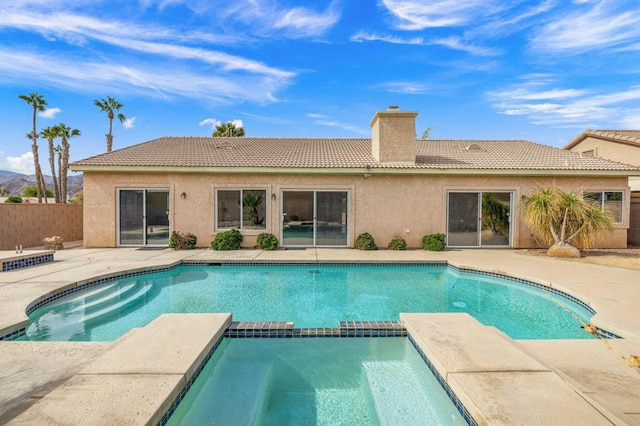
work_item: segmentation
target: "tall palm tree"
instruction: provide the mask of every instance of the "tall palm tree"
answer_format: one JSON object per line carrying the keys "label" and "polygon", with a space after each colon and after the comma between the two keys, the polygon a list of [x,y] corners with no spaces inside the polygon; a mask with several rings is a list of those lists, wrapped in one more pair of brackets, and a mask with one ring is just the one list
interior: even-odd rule
{"label": "tall palm tree", "polygon": [[[100,112],[106,112],[108,116],[109,120],[109,131],[107,135],[106,133],[107,152],[111,152],[113,144],[112,128],[112,124],[113,120],[116,116],[115,114],[118,110],[124,106],[122,104],[112,97],[107,97],[107,99],[102,98],[101,100],[94,100],[94,105],[100,108]],[[125,115],[121,113],[117,113],[117,117],[122,124],[126,119]]]}
{"label": "tall palm tree", "polygon": [[82,135],[79,130],[70,128],[63,123],[59,123],[56,127],[62,143],[62,163],[60,168],[61,172],[60,182],[61,188],[62,202],[67,203],[67,176],[69,157],[70,144],[68,143],[68,139]]}
{"label": "tall palm tree", "polygon": [[[62,173],[63,175],[62,166],[62,154],[63,150],[61,145],[57,145],[54,149],[57,155],[58,175],[58,182],[62,183]],[[62,202],[62,192],[60,195],[61,201],[59,202]]]}
{"label": "tall palm tree", "polygon": [[600,204],[584,198],[582,194],[575,192],[566,192],[554,186],[539,187],[530,195],[523,198],[521,205],[524,220],[529,224],[535,234],[549,243],[553,243],[547,252],[548,256],[567,257],[580,257],[580,252],[572,243],[576,240],[580,240],[585,247],[589,246],[598,231],[605,230],[609,231],[613,229],[613,219],[609,212],[602,210]]}
{"label": "tall palm tree", "polygon": [[227,122],[222,124],[216,125],[216,129],[214,133],[213,131],[212,137],[241,137],[245,136],[245,131],[243,127],[236,127],[235,123],[231,122]]}
{"label": "tall palm tree", "polygon": [[49,156],[49,162],[51,170],[51,174],[53,182],[54,189],[55,203],[61,203],[61,196],[59,182],[56,174],[55,163],[55,152],[54,141],[59,135],[58,129],[56,126],[46,127],[41,131],[40,136],[48,140]]}
{"label": "tall palm tree", "polygon": [[26,102],[33,107],[32,131],[29,138],[32,140],[32,150],[34,162],[37,192],[38,202],[41,203],[44,195],[45,203],[47,202],[44,179],[41,168],[39,163],[38,148],[37,142],[38,134],[36,130],[36,120],[37,112],[44,112],[48,103],[47,102],[42,95],[37,92],[33,92],[28,95],[21,94],[18,97]]}

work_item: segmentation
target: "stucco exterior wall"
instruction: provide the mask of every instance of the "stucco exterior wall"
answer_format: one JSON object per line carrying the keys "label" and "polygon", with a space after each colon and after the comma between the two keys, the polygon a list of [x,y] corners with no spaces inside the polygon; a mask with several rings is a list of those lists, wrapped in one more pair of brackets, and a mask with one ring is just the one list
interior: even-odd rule
{"label": "stucco exterior wall", "polygon": [[0,215],[2,222],[0,229],[0,250],[14,250],[16,245],[21,245],[25,248],[42,246],[43,237],[58,236],[63,237],[65,241],[80,241],[83,237],[83,206],[74,204],[39,204],[35,203],[25,204],[2,203],[0,207]]}
{"label": "stucco exterior wall", "polygon": [[587,137],[569,150],[578,153],[594,150],[596,157],[607,159],[622,163],[636,166],[640,166],[640,147],[626,144],[613,142],[592,137]]}
{"label": "stucco exterior wall", "polygon": [[[266,189],[267,209],[266,230],[243,230],[245,248],[254,246],[256,237],[261,232],[270,232],[280,239],[282,190],[303,189],[346,190],[350,193],[348,221],[349,243],[352,247],[356,236],[363,232],[372,233],[379,247],[385,247],[392,238],[405,238],[409,247],[420,247],[422,236],[432,233],[446,232],[447,191],[513,191],[515,208],[512,214],[512,246],[516,248],[528,248],[534,245],[530,230],[521,222],[518,206],[521,197],[529,193],[537,186],[554,182],[565,189],[582,189],[592,191],[625,191],[624,220],[612,234],[605,235],[596,242],[597,247],[626,247],[627,231],[629,224],[629,192],[626,178],[561,178],[549,179],[537,177],[502,176],[372,175],[312,175],[262,174],[248,175],[218,174],[214,175],[196,174],[108,173],[84,172],[84,247],[115,247],[117,243],[117,189],[165,189],[169,191],[170,230],[192,233],[198,237],[198,246],[207,247],[215,235],[215,190],[225,188]],[[185,199],[179,195],[184,192]]]}

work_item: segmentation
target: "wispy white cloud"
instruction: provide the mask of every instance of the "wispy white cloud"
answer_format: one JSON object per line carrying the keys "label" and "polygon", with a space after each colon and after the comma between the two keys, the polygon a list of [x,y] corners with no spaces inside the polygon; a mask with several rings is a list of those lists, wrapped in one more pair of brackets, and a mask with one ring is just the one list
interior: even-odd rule
{"label": "wispy white cloud", "polygon": [[375,34],[370,32],[364,31],[359,31],[351,36],[350,40],[354,42],[375,41],[380,41],[395,44],[418,45],[424,45],[424,38],[420,37],[406,38],[393,35],[383,34]]}
{"label": "wispy white cloud", "polygon": [[[194,47],[188,44],[201,45],[202,33],[181,32],[173,28],[93,17],[69,12],[48,12],[44,9],[35,7],[31,10],[21,8],[22,3],[12,3],[14,7],[0,6],[0,29],[9,28],[38,33],[52,40],[60,39],[70,45],[63,56],[31,50],[28,46],[21,48],[0,47],[0,82],[29,80],[84,92],[106,91],[132,92],[163,99],[178,96],[212,102],[224,102],[235,100],[263,103],[276,101],[276,92],[290,85],[296,73],[274,67],[252,59],[230,54],[206,47]],[[76,48],[89,44],[98,54],[86,55],[86,48]],[[107,46],[109,54],[102,54],[103,44]],[[157,60],[162,60],[163,67],[157,67]],[[25,76],[25,68],[34,71]]]}
{"label": "wispy white cloud", "polygon": [[[485,37],[498,37],[505,34],[522,31],[538,24],[538,19],[541,15],[545,15],[557,8],[561,0],[544,0],[544,1],[530,5],[526,3],[523,8],[517,8],[509,9],[507,13],[496,14],[488,18],[486,22],[481,22],[473,28],[469,30],[469,35]],[[518,2],[508,2],[515,7]]]}
{"label": "wispy white cloud", "polygon": [[434,45],[440,45],[455,50],[463,51],[476,56],[493,56],[501,54],[500,50],[493,48],[482,47],[468,42],[462,38],[457,36],[451,36],[444,38],[437,38],[432,40],[427,44]]}
{"label": "wispy white cloud", "polygon": [[[86,93],[100,93],[109,90],[121,93],[135,93],[156,98],[167,99],[174,96],[220,103],[225,103],[231,100],[242,100],[260,103],[275,102],[275,93],[290,84],[288,79],[279,79],[269,75],[233,75],[220,71],[215,75],[195,69],[186,69],[180,65],[167,64],[160,68],[152,62],[139,61],[139,63],[132,61],[126,66],[107,58],[101,61],[68,55],[62,58],[47,54],[10,50],[0,47],[0,78],[6,81],[47,82],[52,85]],[[25,68],[31,70],[27,76],[24,72]],[[53,62],[56,66],[50,67]]]}
{"label": "wispy white cloud", "polygon": [[569,12],[564,11],[557,17],[539,29],[532,39],[531,44],[533,48],[547,52],[562,52],[568,54],[577,54],[589,50],[611,48],[627,49],[631,48],[640,49],[637,41],[640,36],[640,25],[638,25],[638,16],[640,12],[640,4],[635,0],[628,1],[624,0],[598,0],[583,3]]}
{"label": "wispy white cloud", "polygon": [[213,128],[218,124],[221,122],[219,121],[214,118],[207,118],[205,119],[204,119],[199,122],[199,126],[210,126]]}
{"label": "wispy white cloud", "polygon": [[328,127],[341,129],[352,133],[366,135],[370,134],[367,128],[366,132],[362,127],[351,124],[338,121],[332,119],[328,116],[324,114],[314,113],[308,113],[306,117],[313,119],[313,121],[316,125]]}
{"label": "wispy white cloud", "polygon": [[630,88],[613,92],[598,91],[597,89],[549,88],[546,84],[531,83],[518,87],[509,88],[505,90],[488,93],[487,97],[499,112],[508,115],[524,116],[533,123],[541,125],[562,126],[569,126],[581,128],[593,127],[594,123],[600,123],[600,128],[605,123],[611,127],[628,127],[632,123],[638,124],[638,102],[640,102],[640,86]]}
{"label": "wispy white cloud", "polygon": [[[200,121],[199,126],[210,126],[212,130],[215,130],[217,125],[218,126],[223,124],[223,122],[214,118],[207,118]],[[239,119],[235,119],[233,120],[229,120],[225,122],[234,124],[236,128],[244,128],[243,120]]]}
{"label": "wispy white cloud", "polygon": [[261,36],[276,37],[280,38],[284,37],[293,39],[322,36],[339,22],[341,15],[337,0],[332,0],[324,10],[318,11],[307,6],[300,6],[288,8],[275,1],[237,0],[230,0],[216,3],[217,13],[221,19],[242,23],[247,26],[247,30]]}
{"label": "wispy white cloud", "polygon": [[477,56],[490,56],[499,55],[501,52],[497,49],[478,46],[468,42],[459,36],[451,36],[443,38],[438,38],[426,39],[423,37],[403,37],[395,35],[383,34],[377,34],[365,31],[360,31],[350,36],[350,41],[357,42],[377,41],[395,44],[412,45],[419,45],[426,46],[433,45],[442,46],[454,50],[462,51]]}
{"label": "wispy white cloud", "polygon": [[259,62],[213,50],[201,48],[195,48],[156,40],[171,40],[175,38],[174,32],[168,29],[134,25],[120,22],[111,22],[90,17],[65,13],[57,13],[53,15],[38,14],[22,11],[18,13],[8,14],[4,18],[0,18],[0,26],[30,30],[43,34],[54,35],[74,44],[85,44],[88,39],[94,39],[127,50],[176,58],[194,60],[209,64],[221,66],[223,69],[266,74],[284,78],[291,77],[293,73],[266,66]]}
{"label": "wispy white cloud", "polygon": [[392,93],[409,94],[416,94],[416,95],[428,93],[432,88],[428,85],[423,83],[417,82],[401,81],[396,82],[388,82],[380,84],[377,86],[384,90]]}
{"label": "wispy white cloud", "polygon": [[47,119],[52,119],[58,114],[63,111],[59,108],[55,107],[53,108],[48,108],[44,111],[40,112],[38,112],[38,116]]}
{"label": "wispy white cloud", "polygon": [[128,117],[122,122],[122,126],[127,129],[131,129],[131,128],[135,127],[135,125],[136,117],[134,116],[130,117]]}
{"label": "wispy white cloud", "polygon": [[12,156],[6,157],[7,168],[11,171],[26,174],[33,174],[35,171],[34,167],[33,152],[28,152],[18,156]]}
{"label": "wispy white cloud", "polygon": [[303,7],[298,7],[284,11],[281,14],[276,20],[274,24],[274,28],[280,30],[285,30],[288,35],[294,38],[298,38],[321,35],[331,28],[338,22],[340,15],[335,0],[324,12],[318,13]]}
{"label": "wispy white cloud", "polygon": [[426,28],[449,27],[461,26],[488,16],[504,7],[499,0],[467,0],[463,1],[437,0],[426,1],[420,0],[381,0],[380,2],[397,20],[396,27],[403,30],[421,30]]}

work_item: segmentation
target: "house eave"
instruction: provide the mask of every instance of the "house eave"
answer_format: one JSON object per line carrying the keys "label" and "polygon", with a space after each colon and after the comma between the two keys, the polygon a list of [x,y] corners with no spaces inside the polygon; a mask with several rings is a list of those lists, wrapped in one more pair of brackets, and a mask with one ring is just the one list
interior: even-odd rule
{"label": "house eave", "polygon": [[300,174],[323,175],[365,175],[369,176],[384,175],[443,175],[528,176],[596,176],[621,177],[640,176],[640,170],[592,170],[558,169],[479,169],[402,167],[370,167],[321,168],[301,167],[194,167],[172,166],[116,166],[94,165],[69,165],[71,171],[87,172],[132,173],[177,173],[200,174]]}

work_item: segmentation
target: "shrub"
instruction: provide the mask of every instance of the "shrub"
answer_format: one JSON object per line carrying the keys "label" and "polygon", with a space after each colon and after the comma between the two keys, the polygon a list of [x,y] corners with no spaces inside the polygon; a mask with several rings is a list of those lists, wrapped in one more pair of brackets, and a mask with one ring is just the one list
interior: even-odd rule
{"label": "shrub", "polygon": [[243,241],[243,237],[237,229],[232,229],[220,233],[219,232],[211,242],[211,250],[237,250],[240,246],[241,242]]}
{"label": "shrub", "polygon": [[[36,197],[37,195],[37,187],[35,186],[30,186],[23,189],[23,196],[26,197]],[[48,188],[45,188],[45,193],[47,198],[53,198],[54,194],[52,190]]]}
{"label": "shrub", "polygon": [[7,203],[23,203],[23,199],[21,196],[17,195],[11,195],[7,197],[4,202]]}
{"label": "shrub", "polygon": [[376,245],[373,237],[368,233],[361,233],[357,238],[355,242],[355,248],[361,250],[378,250]]}
{"label": "shrub", "polygon": [[178,231],[173,231],[171,235],[169,244],[169,248],[178,249],[194,249],[196,245],[197,240],[196,236],[190,233],[182,233]]}
{"label": "shrub", "polygon": [[443,251],[445,247],[445,233],[439,233],[433,234],[425,235],[422,240],[424,250],[435,251]]}
{"label": "shrub", "polygon": [[392,239],[389,244],[388,247],[389,250],[406,250],[407,248],[407,244],[405,240],[400,238],[401,239]]}
{"label": "shrub", "polygon": [[278,245],[278,240],[273,234],[267,233],[260,233],[257,237],[257,247],[263,250],[273,250],[277,249]]}

